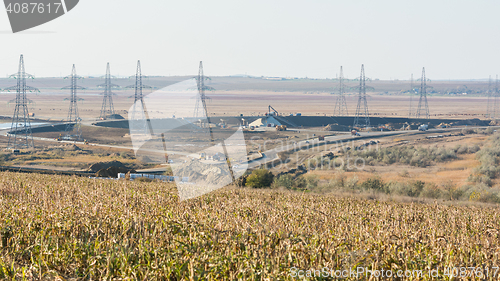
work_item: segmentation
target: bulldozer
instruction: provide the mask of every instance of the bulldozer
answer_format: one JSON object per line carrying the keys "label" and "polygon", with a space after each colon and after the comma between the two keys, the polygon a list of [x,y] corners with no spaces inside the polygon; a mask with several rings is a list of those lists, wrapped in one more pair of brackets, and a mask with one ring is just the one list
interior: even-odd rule
{"label": "bulldozer", "polygon": [[451,126],[451,124],[445,123],[441,123],[436,127],[443,128],[450,128]]}
{"label": "bulldozer", "polygon": [[411,130],[411,125],[407,122],[405,122],[401,128],[401,130]]}

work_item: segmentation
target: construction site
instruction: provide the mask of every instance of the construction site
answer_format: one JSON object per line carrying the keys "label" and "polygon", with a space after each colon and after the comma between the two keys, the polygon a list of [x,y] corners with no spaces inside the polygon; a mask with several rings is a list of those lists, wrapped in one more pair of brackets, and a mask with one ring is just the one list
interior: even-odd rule
{"label": "construction site", "polygon": [[[205,77],[201,61],[197,77],[159,77],[143,75],[139,60],[134,74],[127,78],[112,77],[109,62],[103,77],[82,77],[77,75],[76,66],[72,66],[70,75],[65,78],[45,78],[35,79],[24,70],[24,57],[21,55],[18,72],[9,79],[0,79],[0,87],[4,93],[2,103],[0,144],[3,148],[3,169],[92,175],[97,172],[95,163],[112,163],[99,166],[100,170],[115,167],[111,176],[116,177],[119,171],[138,170],[145,173],[166,174],[185,153],[214,161],[226,161],[227,151],[208,153],[201,151],[200,141],[210,133],[209,142],[215,144],[222,142],[241,129],[246,145],[245,158],[232,159],[236,166],[244,164],[250,169],[266,167],[281,173],[305,164],[310,160],[326,154],[337,157],[343,155],[338,148],[328,148],[330,144],[348,143],[354,148],[376,139],[377,145],[399,145],[419,139],[439,143],[443,141],[443,135],[458,138],[464,129],[483,130],[496,127],[499,114],[498,81],[432,81],[427,78],[423,68],[421,79],[404,81],[373,81],[365,76],[365,69],[362,65],[360,76],[351,80],[343,78],[342,69],[335,79],[267,79],[263,77]],[[193,107],[174,105],[176,99],[162,99],[163,91],[190,80],[194,81],[188,92],[191,97],[184,99]],[[149,153],[143,154],[134,149],[134,138],[140,134],[149,134]],[[4,86],[17,80],[17,85],[12,87]],[[162,155],[159,160],[152,160],[158,154]],[[200,135],[199,130],[208,130]]]}

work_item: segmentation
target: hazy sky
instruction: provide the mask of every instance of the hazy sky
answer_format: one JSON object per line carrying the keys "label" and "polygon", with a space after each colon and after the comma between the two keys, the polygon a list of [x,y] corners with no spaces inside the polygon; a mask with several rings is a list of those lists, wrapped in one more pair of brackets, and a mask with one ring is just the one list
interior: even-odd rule
{"label": "hazy sky", "polygon": [[79,4],[67,14],[51,22],[24,32],[12,35],[5,10],[0,11],[0,77],[16,72],[19,55],[24,53],[27,71],[38,76],[64,76],[69,74],[74,62],[80,75],[100,75],[105,72],[106,62],[110,62],[113,75],[134,75],[136,61],[140,58],[145,75],[196,75],[199,61],[203,59],[206,75],[213,76],[243,74],[253,75],[327,78],[335,77],[341,64],[347,77],[352,78],[359,76],[360,66],[364,62],[367,77],[383,79],[408,79],[412,73],[418,78],[424,65],[430,79],[481,79],[500,72],[500,1],[494,0],[462,1],[421,0],[417,1],[393,0],[296,1],[258,0],[199,1],[183,0],[170,1],[160,0],[80,0]]}

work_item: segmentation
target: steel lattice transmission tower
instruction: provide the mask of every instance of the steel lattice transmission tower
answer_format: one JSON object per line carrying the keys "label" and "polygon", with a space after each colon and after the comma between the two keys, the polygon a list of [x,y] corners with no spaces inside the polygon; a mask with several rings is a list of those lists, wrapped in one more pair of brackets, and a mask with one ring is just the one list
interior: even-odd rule
{"label": "steel lattice transmission tower", "polygon": [[[211,127],[210,126],[211,122],[206,103],[206,99],[211,99],[205,95],[205,90],[212,90],[214,89],[205,85],[204,81],[209,78],[205,77],[203,71],[203,66],[202,61],[200,61],[199,68],[198,76],[196,77],[197,81],[197,85],[198,91],[197,99],[195,107],[194,117],[199,117],[203,118],[203,115],[197,115],[199,110],[203,110],[203,114],[207,118],[206,123],[212,145],[214,145],[215,140],[214,139],[214,135]],[[231,177],[233,183],[237,179],[235,178],[231,163],[228,157],[227,162]],[[224,141],[221,144],[224,154],[226,157],[229,155]],[[200,125],[202,124],[200,121]]]}
{"label": "steel lattice transmission tower", "polygon": [[492,94],[493,102],[493,104],[491,110],[491,117],[489,117],[493,120],[497,120],[498,119],[499,109],[499,100],[498,102],[499,94],[498,75],[496,75],[495,86],[495,88]]}
{"label": "steel lattice transmission tower", "polygon": [[415,93],[413,81],[413,74],[411,74],[410,91],[410,100],[409,109],[408,118],[411,118],[413,114],[413,108],[412,102],[414,93]]}
{"label": "steel lattice transmission tower", "polygon": [[492,118],[493,114],[492,113],[492,103],[491,99],[493,98],[492,91],[492,81],[491,76],[490,74],[488,81],[488,85],[487,98],[488,96],[487,103],[487,110],[486,117],[488,118]]}
{"label": "steel lattice transmission tower", "polygon": [[427,89],[425,71],[425,67],[423,67],[422,72],[421,84],[420,91],[420,95],[416,118],[421,118],[421,117],[424,113],[423,111],[425,111],[425,116],[426,120],[430,118],[426,89]]}
{"label": "steel lattice transmission tower", "polygon": [[73,63],[72,71],[71,75],[65,77],[72,80],[70,86],[65,87],[62,89],[70,89],[71,91],[70,104],[68,114],[67,122],[70,122],[66,126],[65,130],[66,134],[64,139],[70,139],[81,140],[81,119],[79,116],[78,106],[77,104],[78,100],[77,93],[77,89],[85,89],[77,85],[77,80],[82,78],[76,74],[76,69]]}
{"label": "steel lattice transmission tower", "polygon": [[354,122],[353,127],[361,128],[365,127],[370,127],[369,113],[366,95],[366,80],[364,68],[364,64],[361,67],[361,74],[359,80],[360,80],[358,100]]}
{"label": "steel lattice transmission tower", "polygon": [[125,87],[128,88],[133,88],[135,89],[134,98],[134,103],[138,101],[144,106],[144,96],[142,92],[143,89],[151,89],[151,86],[145,85],[142,83],[142,79],[145,77],[142,73],[141,68],[141,62],[139,59],[137,62],[137,67],[134,78],[135,78],[135,84],[130,86]]}
{"label": "steel lattice transmission tower", "polygon": [[18,72],[10,76],[11,77],[17,79],[17,85],[4,89],[8,91],[14,90],[16,91],[15,106],[14,114],[12,119],[11,132],[9,135],[8,148],[16,149],[23,148],[33,148],[34,146],[31,125],[29,117],[28,104],[30,101],[27,99],[26,92],[39,92],[39,89],[26,85],[26,78],[35,78],[31,75],[26,73],[25,70],[23,55],[21,55],[19,65]]}
{"label": "steel lattice transmission tower", "polygon": [[334,110],[334,116],[347,116],[348,114],[347,105],[345,95],[345,87],[344,83],[343,70],[342,66],[340,67],[339,84],[339,94],[337,97]]}
{"label": "steel lattice transmission tower", "polygon": [[196,118],[200,118],[204,117],[204,114],[207,118],[209,117],[207,113],[206,104],[206,100],[211,98],[206,96],[205,91],[206,90],[212,90],[214,89],[205,85],[205,80],[208,80],[209,78],[204,76],[203,68],[203,64],[201,60],[200,62],[199,67],[199,72],[197,77],[196,78],[197,82],[197,86],[199,94],[198,94],[195,106],[194,115],[192,115]]}
{"label": "steel lattice transmission tower", "polygon": [[[134,97],[134,104],[132,110],[133,111],[128,113],[132,115],[130,119],[141,122],[144,132],[144,134],[148,134],[148,123],[147,121],[146,106],[144,103],[144,96],[142,90],[151,88],[151,86],[145,85],[142,82],[142,80],[145,76],[142,75],[141,66],[141,62],[139,59],[137,62],[137,67],[134,78],[135,78],[135,84],[125,88],[132,88],[135,90]],[[150,131],[152,131],[150,127]]]}
{"label": "steel lattice transmission tower", "polygon": [[105,83],[97,86],[99,87],[103,87],[105,92],[101,93],[103,96],[103,101],[100,114],[100,119],[107,119],[108,116],[113,116],[116,114],[115,113],[112,96],[115,95],[111,90],[114,88],[120,87],[119,86],[111,83],[111,78],[109,62],[108,61],[107,66],[105,78]]}

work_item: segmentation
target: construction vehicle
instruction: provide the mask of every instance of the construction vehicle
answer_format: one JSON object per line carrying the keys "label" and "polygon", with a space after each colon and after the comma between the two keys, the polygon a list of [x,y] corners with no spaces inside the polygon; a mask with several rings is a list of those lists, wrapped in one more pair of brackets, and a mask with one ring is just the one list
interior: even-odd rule
{"label": "construction vehicle", "polygon": [[419,126],[418,130],[420,131],[424,131],[428,130],[428,125],[427,124],[423,124]]}
{"label": "construction vehicle", "polygon": [[285,125],[277,125],[276,128],[277,131],[285,131],[287,130],[287,126]]}
{"label": "construction vehicle", "polygon": [[360,135],[356,130],[352,130],[351,133],[352,136],[360,136]]}
{"label": "construction vehicle", "polygon": [[411,125],[407,122],[406,122],[402,125],[404,126],[400,129],[403,130],[411,130]]}
{"label": "construction vehicle", "polygon": [[450,128],[451,126],[451,124],[447,123],[441,123],[437,126],[440,128]]}
{"label": "construction vehicle", "polygon": [[272,116],[278,116],[279,114],[277,110],[275,109],[270,105],[268,107],[268,111],[267,115]]}

